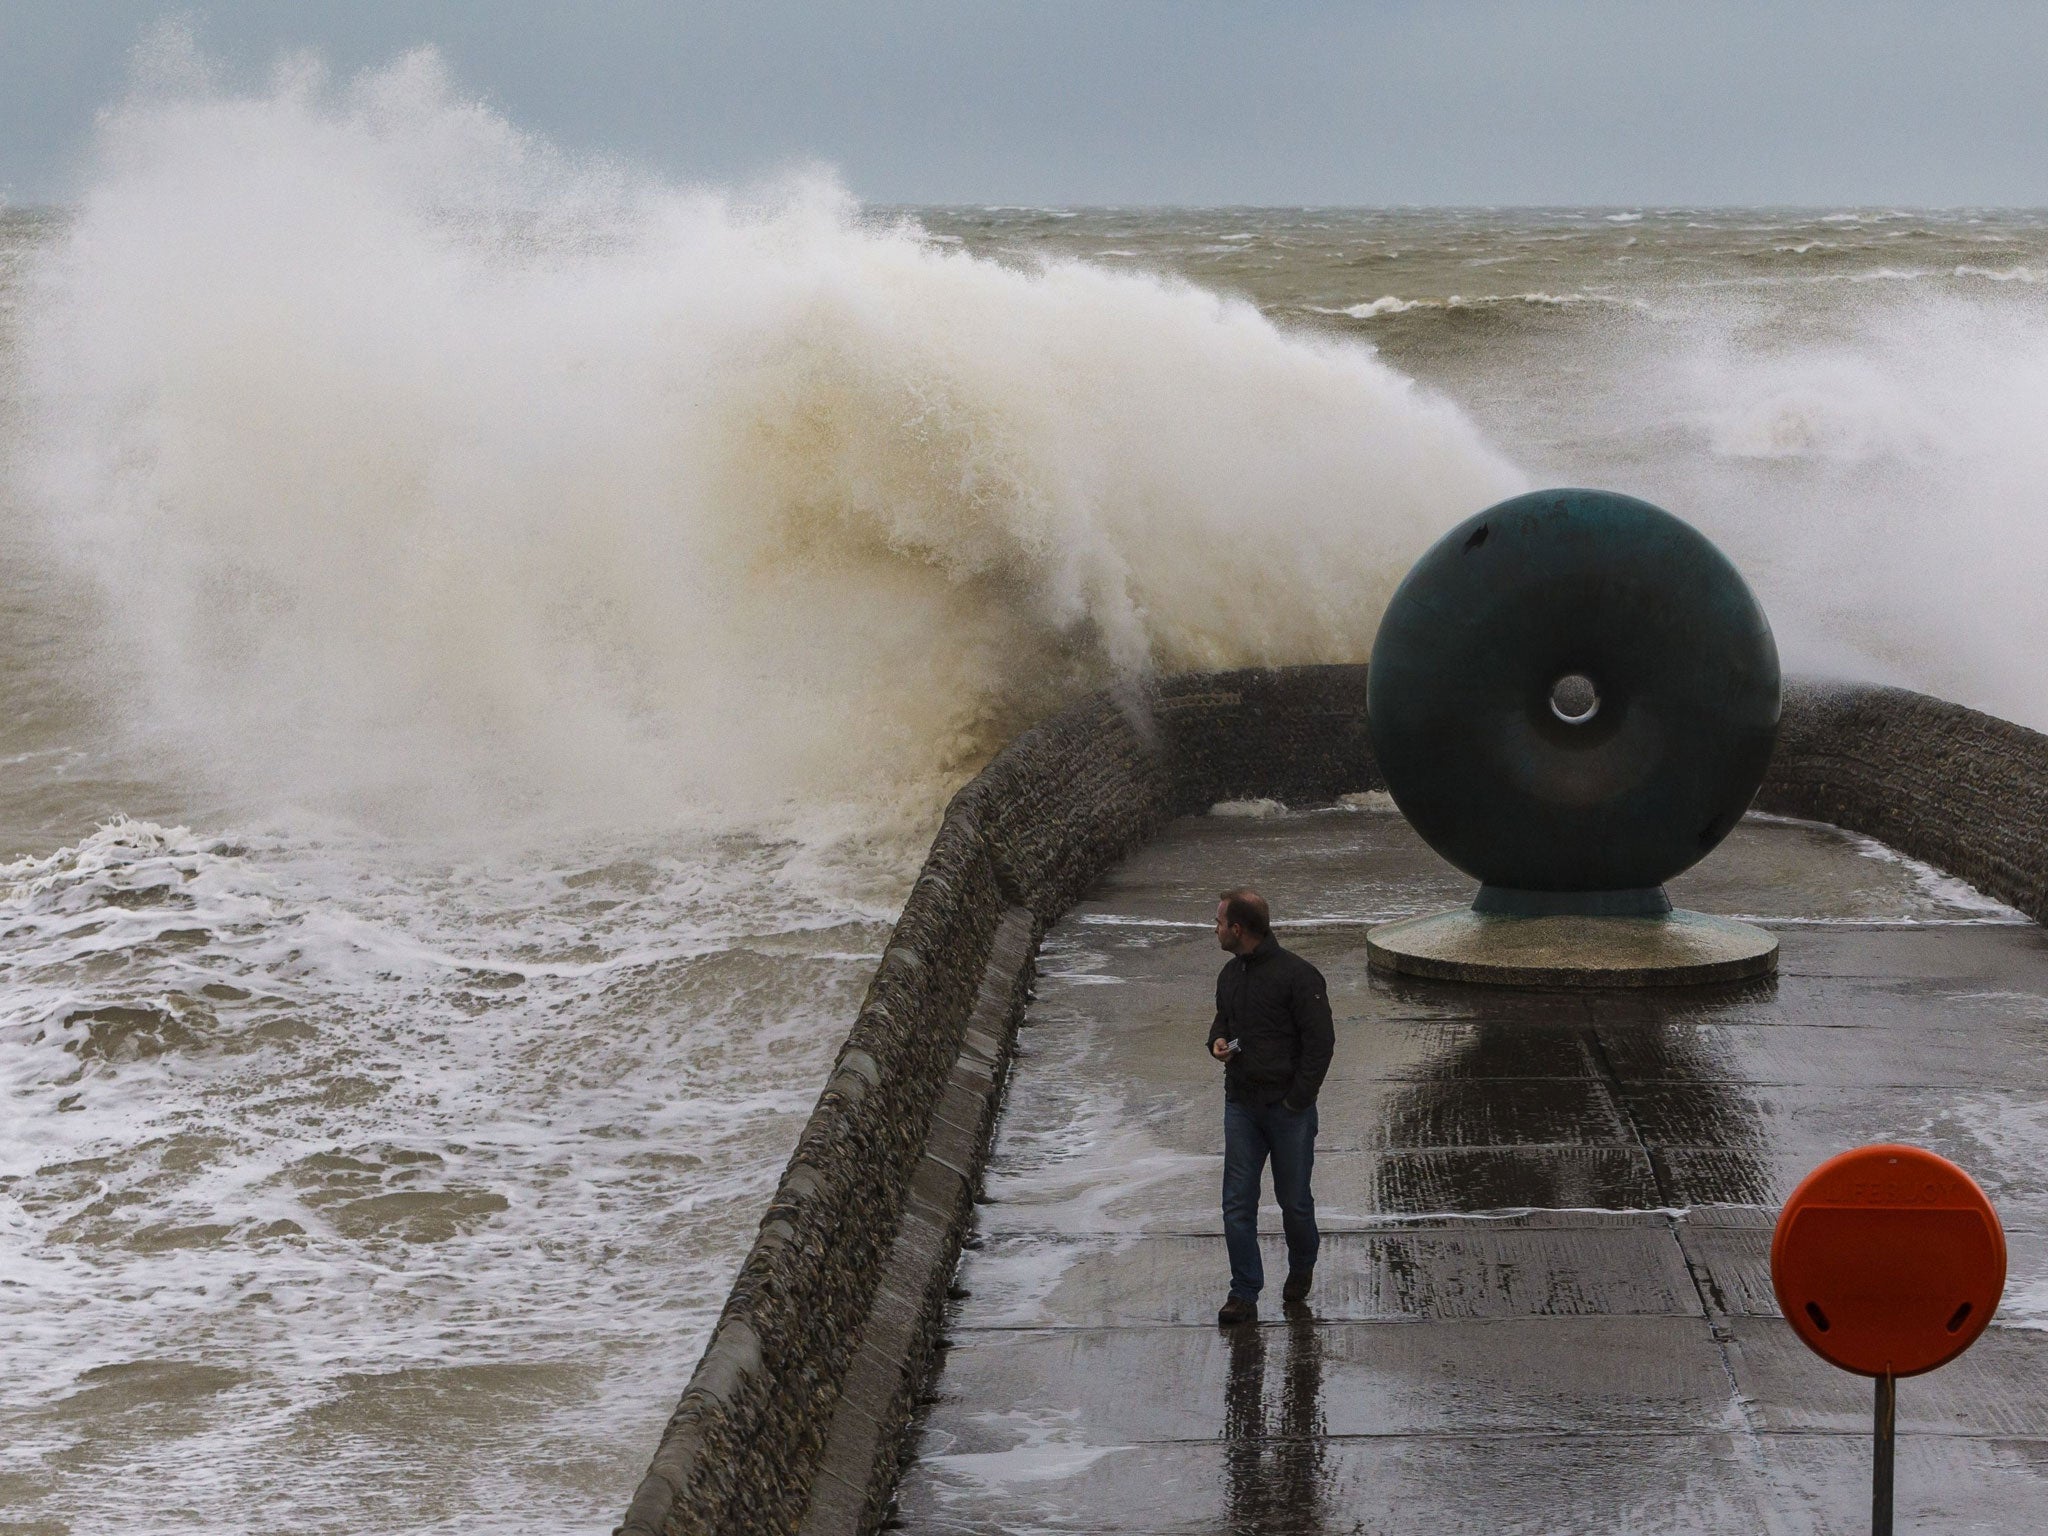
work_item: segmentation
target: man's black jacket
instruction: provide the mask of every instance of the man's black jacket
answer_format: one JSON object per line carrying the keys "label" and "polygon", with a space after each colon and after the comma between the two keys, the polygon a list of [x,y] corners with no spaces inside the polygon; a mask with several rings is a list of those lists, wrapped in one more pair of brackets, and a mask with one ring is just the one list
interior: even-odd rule
{"label": "man's black jacket", "polygon": [[1226,1062],[1226,1096],[1231,1100],[1263,1107],[1283,1100],[1290,1109],[1302,1112],[1314,1103],[1333,1054],[1334,1034],[1325,980],[1315,966],[1281,947],[1269,933],[1250,955],[1233,957],[1222,969],[1217,982],[1217,1012],[1208,1040],[1237,1040],[1240,1047]]}

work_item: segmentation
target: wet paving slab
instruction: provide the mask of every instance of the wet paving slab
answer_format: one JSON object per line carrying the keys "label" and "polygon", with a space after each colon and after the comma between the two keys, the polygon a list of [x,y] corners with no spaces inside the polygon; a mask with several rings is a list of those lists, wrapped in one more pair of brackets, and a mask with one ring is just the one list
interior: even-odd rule
{"label": "wet paving slab", "polygon": [[[1593,1218],[1520,1219],[1509,1223],[1477,1218],[1462,1227],[1433,1220],[1412,1230],[1326,1231],[1313,1315],[1354,1320],[1465,1320],[1555,1316],[1703,1315],[1687,1260],[1664,1227],[1600,1224]],[[1058,1237],[1022,1234],[988,1239],[972,1266],[976,1288],[958,1307],[954,1330],[1050,1327],[1105,1327],[1212,1323],[1217,1307],[1214,1234],[1180,1234]],[[1261,1241],[1268,1270],[1283,1274],[1286,1261],[1282,1239],[1271,1235]],[[1732,1265],[1749,1257],[1738,1247],[1728,1254]]]}
{"label": "wet paving slab", "polygon": [[[1374,976],[1364,963],[1367,926],[1469,900],[1472,887],[1371,798],[1297,813],[1249,806],[1180,821],[1112,873],[1048,936],[933,1393],[899,1492],[899,1527],[917,1532],[1849,1532],[1868,1528],[1869,1385],[1813,1358],[1777,1315],[1767,1270],[1775,1207],[1818,1160],[1860,1141],[1907,1140],[1953,1157],[1984,1183],[2007,1223],[2012,1271],[1999,1319],[1962,1361],[1899,1387],[1901,1531],[2048,1530],[2048,946],[2042,929],[1947,877],[1831,827],[1754,816],[1671,892],[1680,905],[1767,923],[1781,940],[1781,975],[1759,983],[1664,992],[1521,992]],[[1219,954],[1210,927],[1216,890],[1246,882],[1268,893],[1283,941],[1316,962],[1329,980],[1338,1050],[1321,1098],[1315,1186],[1325,1245],[1309,1305],[1284,1311],[1269,1290],[1256,1327],[1215,1326],[1228,1278],[1220,1231],[1220,1071],[1203,1051]],[[1261,1215],[1268,1275],[1286,1269],[1276,1208]]]}

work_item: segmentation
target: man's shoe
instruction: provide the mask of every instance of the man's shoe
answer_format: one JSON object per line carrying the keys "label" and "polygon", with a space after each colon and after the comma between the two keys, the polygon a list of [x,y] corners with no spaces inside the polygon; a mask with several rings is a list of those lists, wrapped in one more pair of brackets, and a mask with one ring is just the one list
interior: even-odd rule
{"label": "man's shoe", "polygon": [[1312,1286],[1313,1269],[1291,1270],[1285,1281],[1282,1292],[1283,1302],[1293,1303],[1305,1300]]}
{"label": "man's shoe", "polygon": [[1218,1312],[1217,1319],[1220,1326],[1232,1326],[1256,1320],[1257,1312],[1256,1303],[1232,1292]]}

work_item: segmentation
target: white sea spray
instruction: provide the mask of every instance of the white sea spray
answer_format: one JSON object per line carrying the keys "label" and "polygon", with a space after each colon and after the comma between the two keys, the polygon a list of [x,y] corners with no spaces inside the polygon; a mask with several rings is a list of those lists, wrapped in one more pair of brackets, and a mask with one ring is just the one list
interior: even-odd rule
{"label": "white sea spray", "polygon": [[923,816],[1004,735],[1077,689],[1144,670],[1364,658],[1390,586],[1437,531],[1522,482],[1458,412],[1356,345],[1285,334],[1251,306],[1174,281],[1056,259],[1022,272],[929,240],[914,224],[871,220],[828,182],[799,180],[742,198],[570,163],[457,94],[431,54],[339,87],[300,67],[258,96],[188,85],[135,97],[104,120],[98,170],[68,232],[40,268],[23,334],[35,506],[99,590],[115,647],[100,660],[131,721],[248,796],[287,796],[411,825],[534,817],[634,825],[681,813],[779,817],[852,801]]}

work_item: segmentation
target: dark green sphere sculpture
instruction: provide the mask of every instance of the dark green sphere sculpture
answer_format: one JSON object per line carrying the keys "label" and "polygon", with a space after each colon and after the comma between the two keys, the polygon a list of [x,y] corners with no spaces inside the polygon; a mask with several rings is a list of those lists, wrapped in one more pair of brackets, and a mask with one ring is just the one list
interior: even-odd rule
{"label": "dark green sphere sculpture", "polygon": [[1483,883],[1475,909],[1506,914],[1639,914],[1670,910],[1661,885],[1713,850],[1742,816],[1765,774],[1780,715],[1780,664],[1769,623],[1739,572],[1707,539],[1681,520],[1639,499],[1597,490],[1555,489],[1515,497],[1468,519],[1430,548],[1399,586],[1382,620],[1369,662],[1368,699],[1372,743],[1391,796],[1422,837],[1446,859]]}

